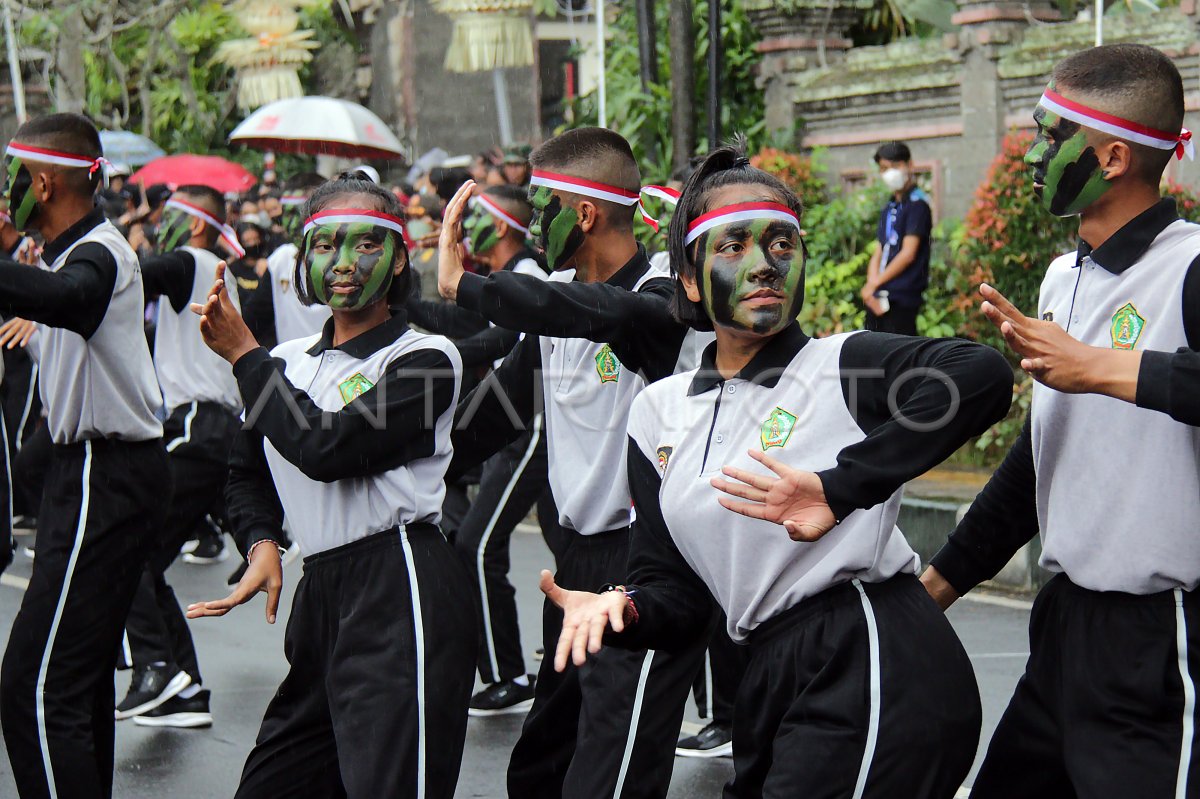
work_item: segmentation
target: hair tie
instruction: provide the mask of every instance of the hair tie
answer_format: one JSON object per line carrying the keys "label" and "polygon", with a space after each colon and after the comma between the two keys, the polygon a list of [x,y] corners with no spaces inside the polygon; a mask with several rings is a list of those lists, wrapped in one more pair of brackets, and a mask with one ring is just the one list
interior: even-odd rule
{"label": "hair tie", "polygon": [[751,160],[746,154],[740,154],[735,159],[732,168],[745,168],[751,166]]}

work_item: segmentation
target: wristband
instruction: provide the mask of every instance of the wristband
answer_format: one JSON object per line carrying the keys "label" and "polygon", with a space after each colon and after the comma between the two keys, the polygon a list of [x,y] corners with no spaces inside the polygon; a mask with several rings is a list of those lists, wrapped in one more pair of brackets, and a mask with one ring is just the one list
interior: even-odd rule
{"label": "wristband", "polygon": [[638,621],[639,616],[633,596],[635,592],[627,589],[624,585],[616,585],[611,583],[603,585],[599,593],[620,592],[625,596],[627,603],[623,611],[623,620],[626,626],[634,624]]}
{"label": "wristband", "polygon": [[274,539],[266,538],[258,540],[247,549],[246,558],[247,563],[251,563],[254,550],[261,544],[269,542],[275,545],[279,552],[281,561],[286,551],[283,547],[281,547]]}

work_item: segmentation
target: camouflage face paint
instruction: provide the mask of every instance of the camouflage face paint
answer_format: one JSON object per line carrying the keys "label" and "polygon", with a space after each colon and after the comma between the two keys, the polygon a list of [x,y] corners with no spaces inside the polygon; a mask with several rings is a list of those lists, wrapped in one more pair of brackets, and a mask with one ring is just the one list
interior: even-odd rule
{"label": "camouflage face paint", "polygon": [[490,213],[479,207],[475,207],[469,214],[464,224],[464,232],[469,242],[469,250],[472,254],[479,255],[486,254],[499,243],[500,239],[496,220]]}
{"label": "camouflage face paint", "polygon": [[579,219],[577,211],[564,203],[549,186],[531,186],[529,196],[533,211],[529,228],[531,236],[537,241],[545,253],[547,262],[552,270],[559,271],[567,267],[584,240],[584,234],[578,225]]}
{"label": "camouflage face paint", "polygon": [[333,309],[344,310],[359,310],[385,297],[391,285],[396,255],[395,235],[386,228],[364,223],[318,224],[305,236],[303,253],[315,299]]}
{"label": "camouflage face paint", "polygon": [[192,217],[186,213],[177,209],[167,208],[164,212],[158,231],[158,235],[156,251],[161,254],[173,251],[187,244],[192,236],[190,228]]}
{"label": "camouflage face paint", "polygon": [[20,157],[10,155],[5,157],[5,165],[6,183],[4,193],[8,197],[10,213],[15,227],[21,232],[25,232],[36,215],[37,202],[32,190],[32,176]]}
{"label": "camouflage face paint", "polygon": [[1068,217],[1077,215],[1098,200],[1112,185],[1104,176],[1095,149],[1087,142],[1087,130],[1078,123],[1065,119],[1040,106],[1033,113],[1038,126],[1038,132],[1023,161],[1033,169],[1035,189],[1044,207],[1055,216]]}
{"label": "camouflage face paint", "polygon": [[794,321],[804,301],[804,259],[801,253],[799,233],[793,225],[774,219],[750,219],[719,226],[705,232],[696,244],[696,272],[701,299],[707,314],[715,324],[765,335],[779,332]]}

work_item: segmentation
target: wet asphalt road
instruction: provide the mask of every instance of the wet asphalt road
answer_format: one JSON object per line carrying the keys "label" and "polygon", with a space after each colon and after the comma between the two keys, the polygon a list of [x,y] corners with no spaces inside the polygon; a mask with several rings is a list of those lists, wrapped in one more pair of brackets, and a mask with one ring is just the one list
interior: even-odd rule
{"label": "wet asphalt road", "polygon": [[[128,721],[118,723],[114,795],[120,799],[227,799],[233,795],[244,758],[252,746],[264,708],[286,670],[281,643],[299,563],[295,563],[285,573],[285,593],[277,625],[266,625],[261,598],[221,619],[207,619],[191,623],[208,689],[212,689],[213,728],[201,730],[159,730],[139,727]],[[1026,626],[1029,612],[1018,602],[999,600],[1001,605],[962,601],[949,614],[975,665],[983,700],[984,718],[983,743],[987,741],[1022,670],[1027,652]],[[504,777],[509,752],[519,733],[520,716],[470,720],[462,770],[456,797],[504,798]],[[517,588],[525,651],[533,653],[540,624],[541,596],[536,587],[538,570],[553,564],[549,553],[537,534],[514,535],[512,575]],[[717,797],[733,770],[730,759],[700,760],[677,758],[669,798]],[[225,579],[234,566],[233,558],[217,566],[174,564],[168,577],[183,603],[225,596]],[[20,582],[29,575],[33,563],[21,554],[0,583],[0,643],[5,644],[21,597]],[[0,752],[0,798],[16,796],[6,753]],[[115,676],[118,700],[128,688],[128,671]],[[689,707],[687,723],[698,726],[694,707]],[[530,658],[526,666],[535,672],[537,664]]]}

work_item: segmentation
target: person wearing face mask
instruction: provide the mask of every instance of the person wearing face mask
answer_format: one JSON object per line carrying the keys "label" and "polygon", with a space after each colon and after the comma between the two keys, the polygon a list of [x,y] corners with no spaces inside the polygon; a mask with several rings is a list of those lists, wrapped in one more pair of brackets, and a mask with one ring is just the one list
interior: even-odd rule
{"label": "person wearing face mask", "polygon": [[1041,286],[1035,318],[1028,318],[993,287],[983,286],[984,308],[1037,381],[1022,434],[923,576],[926,587],[943,608],[997,572],[1023,544],[1041,535],[1041,566],[1054,575],[1037,595],[1030,620],[1030,656],[974,783],[972,797],[1073,796],[1083,799],[1160,799],[1200,796],[1200,739],[1195,735],[1197,655],[1200,650],[1200,549],[1195,538],[1200,507],[1200,425],[1197,380],[1200,343],[1200,226],[1178,219],[1174,200],[1160,197],[1160,177],[1173,158],[1193,155],[1192,134],[1183,127],[1186,87],[1172,58],[1145,45],[1119,44],[1084,50],[1058,63],[1033,114],[1038,133],[1025,157],[1040,202],[1051,215],[1078,218],[1079,247],[1050,263]]}
{"label": "person wearing face mask", "polygon": [[[860,331],[811,340],[795,320],[804,300],[804,252],[800,232],[801,202],[778,179],[751,166],[742,141],[713,151],[685,185],[669,231],[677,316],[696,328],[716,330],[698,368],[653,383],[635,399],[628,423],[628,477],[635,511],[627,570],[602,591],[566,589],[545,570],[541,588],[565,616],[553,658],[556,670],[580,666],[614,648],[681,648],[705,636],[712,596],[726,614],[729,636],[748,646],[750,660],[738,692],[733,734],[734,776],[723,795],[730,799],[781,797],[952,799],[972,764],[981,723],[980,701],[970,661],[947,620],[925,594],[916,576],[918,558],[895,525],[903,486],[1004,416],[1010,400],[1011,370],[995,350],[955,339],[933,340]],[[798,487],[795,504],[781,510],[771,500],[787,486]]]}
{"label": "person wearing face mask", "polygon": [[452,799],[464,746],[477,643],[475,610],[466,598],[472,588],[460,561],[439,528],[444,475],[452,454],[450,437],[462,365],[451,341],[409,329],[403,307],[411,279],[399,202],[388,192],[356,172],[343,174],[315,191],[306,205],[302,245],[293,280],[302,302],[328,304],[332,316],[321,333],[281,344],[270,353],[259,345],[230,302],[221,271],[201,312],[201,330],[209,346],[231,364],[248,414],[235,440],[226,495],[235,537],[250,566],[228,598],[189,605],[188,617],[220,616],[266,590],[266,621],[274,624],[283,576],[279,548],[284,513],[305,556],[303,577],[297,585],[284,641],[290,670],[266,711],[255,746],[247,757],[236,798],[290,796]]}
{"label": "person wearing face mask", "polygon": [[880,145],[874,156],[882,181],[893,194],[882,211],[877,230],[877,246],[868,264],[867,277],[860,294],[867,310],[866,325],[867,330],[917,335],[916,319],[923,302],[923,293],[928,283],[932,213],[925,194],[915,183],[910,150],[904,142],[891,141]]}
{"label": "person wearing face mask", "polygon": [[14,225],[21,231],[38,230],[46,242],[38,267],[0,259],[0,314],[38,322],[39,380],[53,446],[39,517],[34,571],[13,625],[0,674],[0,722],[19,795],[27,799],[54,796],[96,799],[111,796],[114,752],[114,670],[124,624],[149,548],[160,530],[171,485],[161,424],[154,414],[163,402],[143,332],[144,294],[138,259],[126,240],[93,203],[104,163],[98,131],[86,116],[66,113],[36,118],[20,126],[6,149],[7,194]]}

